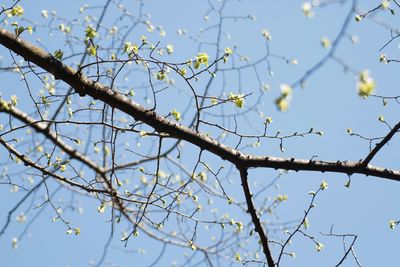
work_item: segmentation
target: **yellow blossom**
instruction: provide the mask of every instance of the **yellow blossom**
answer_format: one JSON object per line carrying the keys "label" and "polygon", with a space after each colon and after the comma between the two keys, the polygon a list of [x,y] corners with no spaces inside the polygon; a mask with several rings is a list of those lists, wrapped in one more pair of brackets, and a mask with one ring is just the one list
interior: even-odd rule
{"label": "yellow blossom", "polygon": [[224,49],[225,55],[229,56],[229,55],[233,54],[233,50],[229,47],[227,47]]}
{"label": "yellow blossom", "polygon": [[272,40],[272,37],[270,33],[267,29],[263,29],[265,30],[262,30],[262,34],[265,39],[269,41]]}
{"label": "yellow blossom", "polygon": [[105,203],[101,203],[101,204],[97,209],[99,213],[104,213],[106,209],[106,204]]}
{"label": "yellow blossom", "polygon": [[187,75],[186,74],[186,69],[182,68],[180,70],[179,68],[179,73],[183,76]]}
{"label": "yellow blossom", "polygon": [[323,248],[325,246],[321,243],[317,243],[316,245],[316,249],[319,253]]}
{"label": "yellow blossom", "polygon": [[179,112],[175,109],[174,108],[171,112],[171,114],[175,119],[175,120],[179,121],[181,118],[181,113]]}
{"label": "yellow blossom", "polygon": [[61,172],[65,172],[65,171],[67,167],[67,165],[66,164],[62,164],[61,166],[60,164],[60,170]]}
{"label": "yellow blossom", "polygon": [[235,260],[237,261],[241,261],[241,257],[239,253],[235,253]]}
{"label": "yellow blossom", "polygon": [[87,49],[87,53],[88,51],[89,55],[94,56],[96,56],[97,52],[97,45],[96,47],[92,45],[90,45]]}
{"label": "yellow blossom", "polygon": [[174,52],[174,48],[173,45],[170,44],[166,46],[166,49],[168,54],[172,54]]}
{"label": "yellow blossom", "polygon": [[12,95],[11,98],[11,105],[13,106],[17,106],[19,98],[18,100],[18,97],[16,95]]}
{"label": "yellow blossom", "polygon": [[328,183],[327,182],[323,180],[320,185],[320,189],[323,190],[327,189],[328,187]]}
{"label": "yellow blossom", "polygon": [[98,36],[98,31],[97,33],[96,29],[91,26],[89,26],[85,29],[86,37],[86,38],[93,39],[97,36]]}
{"label": "yellow blossom", "polygon": [[141,40],[143,44],[147,44],[148,42],[147,41],[147,37],[143,35],[141,35]]}
{"label": "yellow blossom", "polygon": [[313,11],[312,10],[312,4],[310,2],[306,2],[302,4],[302,10],[305,16],[309,18],[313,17],[314,15]]}
{"label": "yellow blossom", "polygon": [[236,222],[236,228],[237,226],[236,231],[239,232],[243,231],[244,227],[243,223],[239,222]]}
{"label": "yellow blossom", "polygon": [[235,94],[231,92],[228,99],[235,103],[236,107],[241,108],[243,108],[245,102],[244,99],[244,95],[242,94]]}
{"label": "yellow blossom", "polygon": [[59,49],[54,52],[54,57],[59,60],[61,60],[63,56],[63,51]]}
{"label": "yellow blossom", "polygon": [[381,8],[384,9],[388,9],[390,5],[390,2],[387,0],[383,0],[381,3]]}
{"label": "yellow blossom", "polygon": [[310,224],[308,218],[305,218],[303,224],[302,224],[304,228],[304,229],[308,229],[310,226]]}
{"label": "yellow blossom", "polygon": [[369,75],[369,73],[366,69],[359,74],[359,81],[357,85],[357,88],[359,96],[363,97],[367,97],[373,93],[375,89],[375,82]]}
{"label": "yellow blossom", "polygon": [[286,97],[292,94],[292,90],[291,86],[290,86],[286,84],[281,84],[280,87],[281,93],[283,97]]}
{"label": "yellow blossom", "polygon": [[287,201],[288,200],[288,196],[286,195],[279,195],[276,197],[276,201],[279,202]]}
{"label": "yellow blossom", "polygon": [[394,229],[395,227],[395,226],[399,223],[394,220],[389,220],[389,225],[390,229]]}
{"label": "yellow blossom", "polygon": [[202,182],[206,182],[207,180],[207,173],[205,172],[200,172],[198,175],[198,176]]}
{"label": "yellow blossom", "polygon": [[285,99],[287,98],[278,97],[280,98],[277,98],[275,102],[278,108],[281,112],[286,112],[288,110],[289,104],[289,102]]}
{"label": "yellow blossom", "polygon": [[321,44],[323,48],[329,48],[331,45],[331,43],[330,39],[326,37],[322,37],[321,40]]}
{"label": "yellow blossom", "polygon": [[189,246],[193,252],[194,251],[196,250],[196,247],[192,240],[190,240],[189,242]]}
{"label": "yellow blossom", "polygon": [[78,227],[74,229],[75,235],[80,235],[81,231],[79,227]]}
{"label": "yellow blossom", "polygon": [[379,61],[384,63],[387,64],[388,64],[388,61],[385,54],[382,53],[379,58]]}
{"label": "yellow blossom", "polygon": [[14,237],[12,239],[12,248],[14,249],[18,248],[18,238]]}
{"label": "yellow blossom", "polygon": [[165,71],[161,70],[162,71],[157,72],[157,76],[156,76],[158,80],[164,80],[166,78],[166,74]]}
{"label": "yellow blossom", "polygon": [[139,47],[135,44],[130,43],[132,42],[125,42],[123,50],[124,54],[125,53],[131,54],[133,52],[134,54],[138,54],[139,51]]}
{"label": "yellow blossom", "polygon": [[19,17],[23,15],[24,14],[24,10],[22,6],[18,5],[14,7],[13,7],[10,13],[13,16],[19,16]]}
{"label": "yellow blossom", "polygon": [[196,60],[194,66],[195,69],[199,69],[201,65],[201,64],[205,64],[203,65],[208,66],[209,56],[205,53],[198,53],[197,57],[196,55]]}
{"label": "yellow blossom", "polygon": [[48,16],[48,10],[43,10],[42,9],[41,14],[43,18],[47,18]]}

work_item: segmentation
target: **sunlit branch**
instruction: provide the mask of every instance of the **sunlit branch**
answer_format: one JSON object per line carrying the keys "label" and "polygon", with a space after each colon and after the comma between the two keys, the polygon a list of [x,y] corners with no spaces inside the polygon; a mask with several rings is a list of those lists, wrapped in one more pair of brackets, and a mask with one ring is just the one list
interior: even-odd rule
{"label": "sunlit branch", "polygon": [[363,161],[362,163],[364,166],[368,165],[368,164],[379,151],[384,145],[388,143],[391,138],[399,131],[400,127],[400,121],[399,123],[395,125],[391,131],[384,137],[382,141],[377,144],[376,145],[374,148],[367,156]]}
{"label": "sunlit branch", "polygon": [[0,106],[0,113],[4,112],[19,120],[25,124],[30,126],[36,131],[43,134],[49,140],[58,147],[66,153],[73,159],[75,159],[83,163],[93,170],[98,174],[104,173],[104,170],[89,158],[79,152],[61,140],[61,138],[57,136],[57,134],[49,129],[45,123],[37,121],[25,113],[15,107],[6,107],[8,103],[2,102],[5,104]]}
{"label": "sunlit branch", "polygon": [[88,95],[96,99],[98,99],[111,106],[154,128],[159,132],[164,132],[175,138],[185,140],[224,159],[236,165],[242,165],[248,168],[253,167],[262,167],[300,171],[302,170],[324,172],[335,172],[349,174],[363,174],[396,180],[400,180],[400,171],[391,170],[384,168],[372,166],[364,166],[359,162],[339,161],[335,162],[323,161],[303,160],[291,158],[282,158],[255,156],[247,155],[230,147],[226,146],[214,139],[206,135],[197,132],[177,123],[171,121],[151,110],[148,110],[125,96],[101,84],[87,78],[83,74],[77,73],[71,68],[65,65],[43,50],[29,43],[18,38],[4,29],[0,29],[0,43],[25,58],[25,60],[31,61],[54,75],[56,79],[60,79],[72,86],[82,96]]}
{"label": "sunlit branch", "polygon": [[251,193],[248,181],[248,173],[246,168],[242,168],[241,166],[237,166],[239,170],[240,174],[241,182],[247,205],[247,211],[251,216],[255,231],[259,235],[264,254],[266,258],[269,267],[274,267],[275,265],[268,242],[268,238],[264,229],[262,225],[256,209],[254,206],[252,198],[252,193]]}
{"label": "sunlit branch", "polygon": [[82,189],[88,192],[96,193],[109,194],[108,190],[94,188],[91,186],[86,186],[84,185],[68,179],[51,171],[46,169],[45,167],[41,166],[34,162],[29,159],[26,155],[22,154],[19,152],[5,141],[1,138],[0,139],[0,143],[8,152],[16,157],[20,160],[27,166],[29,166],[39,171],[44,174],[52,177],[61,182],[64,182],[69,185],[75,187]]}

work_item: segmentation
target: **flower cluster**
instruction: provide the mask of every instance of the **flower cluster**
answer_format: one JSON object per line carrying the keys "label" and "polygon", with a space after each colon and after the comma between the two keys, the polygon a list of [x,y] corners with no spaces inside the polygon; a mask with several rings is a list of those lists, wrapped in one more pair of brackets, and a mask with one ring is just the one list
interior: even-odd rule
{"label": "flower cluster", "polygon": [[359,77],[359,81],[357,84],[357,89],[359,96],[363,97],[367,97],[371,95],[374,91],[376,86],[375,83],[375,81],[369,76],[369,72],[367,70],[363,70],[365,71],[360,72]]}

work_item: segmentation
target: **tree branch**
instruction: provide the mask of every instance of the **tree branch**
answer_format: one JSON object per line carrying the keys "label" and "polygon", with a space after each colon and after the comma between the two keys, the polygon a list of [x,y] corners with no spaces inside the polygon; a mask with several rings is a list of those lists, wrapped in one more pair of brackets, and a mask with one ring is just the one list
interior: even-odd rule
{"label": "tree branch", "polygon": [[80,188],[90,193],[101,193],[109,195],[111,194],[107,190],[99,189],[95,188],[91,186],[84,186],[84,185],[74,181],[66,178],[57,174],[52,171],[48,170],[44,167],[37,164],[29,159],[26,155],[22,154],[19,152],[5,141],[1,138],[0,139],[0,144],[6,148],[10,154],[12,154],[22,161],[25,166],[29,166],[39,171],[44,174],[52,177],[71,186]]}
{"label": "tree branch", "polygon": [[400,128],[400,121],[399,123],[395,125],[395,126],[385,137],[380,143],[376,144],[376,145],[373,150],[369,153],[362,163],[362,165],[367,166],[368,164],[383,146],[394,136],[394,134],[398,132]]}
{"label": "tree branch", "polygon": [[53,56],[42,49],[22,40],[4,29],[0,28],[0,44],[8,48],[21,56],[26,60],[34,63],[54,75],[56,79],[60,79],[74,88],[76,92],[83,96],[87,95],[100,100],[109,105],[152,127],[161,133],[167,133],[172,137],[184,140],[193,144],[216,155],[222,159],[227,160],[236,165],[243,166],[247,168],[254,167],[261,167],[301,171],[333,172],[344,173],[349,175],[357,173],[374,176],[400,181],[400,171],[362,164],[362,162],[339,161],[335,162],[306,160],[290,158],[278,158],[266,156],[256,156],[248,155],[225,145],[212,138],[174,122],[158,114],[152,110],[147,109],[114,90],[90,79],[54,58]]}
{"label": "tree branch", "polygon": [[237,166],[239,170],[240,174],[241,182],[245,196],[247,207],[247,212],[250,213],[255,230],[259,235],[264,254],[266,256],[268,267],[274,267],[275,263],[272,257],[271,251],[269,247],[268,240],[261,223],[260,219],[257,214],[256,208],[254,206],[252,199],[252,193],[251,193],[248,181],[248,175],[247,168],[243,168],[239,166]]}
{"label": "tree branch", "polygon": [[8,107],[4,100],[0,105],[0,113],[4,112],[19,120],[25,124],[31,127],[39,133],[41,133],[55,145],[57,146],[67,154],[73,159],[77,159],[79,161],[83,163],[94,171],[98,174],[104,174],[105,170],[99,166],[89,158],[82,154],[78,151],[61,140],[61,138],[57,136],[57,134],[49,129],[48,125],[34,119],[15,107]]}

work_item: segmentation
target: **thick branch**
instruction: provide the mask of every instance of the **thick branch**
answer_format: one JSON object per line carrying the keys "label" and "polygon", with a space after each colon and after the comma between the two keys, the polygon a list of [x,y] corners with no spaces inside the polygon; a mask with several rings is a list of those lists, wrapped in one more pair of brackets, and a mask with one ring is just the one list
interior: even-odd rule
{"label": "thick branch", "polygon": [[12,154],[22,161],[25,166],[28,166],[33,168],[39,171],[44,174],[52,177],[71,186],[80,188],[90,193],[98,193],[109,194],[109,192],[105,190],[93,188],[92,186],[85,186],[79,183],[72,180],[70,180],[51,171],[46,169],[46,168],[39,165],[32,161],[27,157],[19,152],[5,141],[1,138],[0,139],[0,144],[6,148],[10,154]]}
{"label": "thick branch", "polygon": [[400,128],[400,121],[399,123],[395,125],[395,126],[385,137],[380,143],[376,144],[376,145],[374,148],[367,156],[364,160],[362,164],[366,166],[373,158],[384,145],[394,136],[394,134],[398,132]]}
{"label": "thick branch", "polygon": [[240,173],[242,187],[244,192],[247,206],[247,212],[250,213],[255,230],[259,235],[264,254],[266,256],[268,267],[274,267],[275,263],[272,257],[271,251],[268,244],[268,239],[265,233],[261,223],[260,219],[257,214],[256,208],[254,206],[252,199],[252,193],[251,193],[248,181],[248,173],[246,168],[242,168],[238,166]]}
{"label": "thick branch", "polygon": [[99,174],[103,174],[106,172],[94,162],[90,159],[84,155],[61,140],[57,135],[57,134],[49,129],[46,124],[39,122],[35,120],[31,117],[26,114],[15,107],[8,107],[0,104],[0,113],[3,112],[10,114],[13,117],[19,120],[25,124],[30,126],[36,131],[43,134],[48,139],[55,145],[61,149],[66,153],[73,159],[76,159],[86,165],[97,173]]}
{"label": "thick branch", "polygon": [[307,171],[330,172],[343,173],[348,175],[357,174],[363,174],[369,176],[374,176],[393,180],[400,181],[400,171],[369,165],[364,166],[361,161],[354,162],[352,161],[319,161],[289,158],[282,158],[263,156],[248,156],[244,159],[244,165],[248,167],[261,167],[279,169],[299,171]]}
{"label": "thick branch", "polygon": [[114,108],[115,108],[152,127],[158,131],[166,133],[175,138],[184,140],[212,153],[225,160],[227,160],[236,165],[245,166],[246,168],[255,167],[263,167],[279,169],[293,170],[297,171],[302,170],[323,172],[327,171],[332,172],[345,173],[350,175],[356,173],[380,177],[400,181],[400,171],[387,169],[368,165],[364,165],[360,162],[332,162],[282,158],[254,156],[248,155],[222,144],[216,140],[186,127],[171,121],[153,111],[147,109],[114,90],[92,80],[79,73],[55,59],[52,55],[37,47],[16,37],[12,33],[0,28],[0,44],[8,48],[21,56],[26,60],[34,63],[54,75],[56,79],[60,79],[74,88],[76,92],[83,96],[87,95],[100,100]]}

